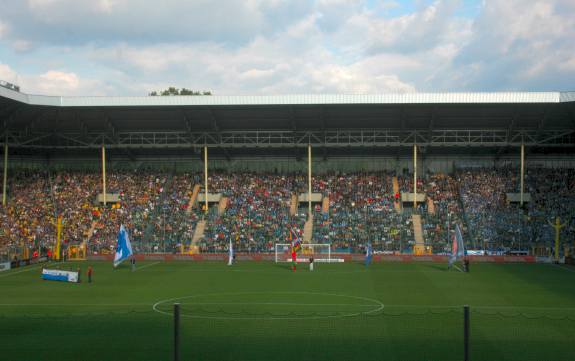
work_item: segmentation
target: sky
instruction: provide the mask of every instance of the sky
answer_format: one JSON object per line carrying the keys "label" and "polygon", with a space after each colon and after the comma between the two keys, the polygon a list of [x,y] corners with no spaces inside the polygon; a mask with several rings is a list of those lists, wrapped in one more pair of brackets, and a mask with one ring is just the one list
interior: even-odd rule
{"label": "sky", "polygon": [[172,86],[211,91],[217,95],[341,93],[352,94],[375,93],[515,91],[560,91],[575,90],[575,0],[412,0],[188,0],[0,0],[0,79],[18,84],[24,93],[51,95],[140,96]]}

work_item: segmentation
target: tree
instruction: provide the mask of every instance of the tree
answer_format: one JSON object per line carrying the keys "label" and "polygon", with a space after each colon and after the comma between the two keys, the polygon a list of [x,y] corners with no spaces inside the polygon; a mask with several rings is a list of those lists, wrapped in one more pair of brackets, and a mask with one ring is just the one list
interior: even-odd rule
{"label": "tree", "polygon": [[178,88],[173,87],[169,87],[169,88],[162,91],[153,91],[149,93],[149,96],[198,96],[205,95],[203,96],[212,95],[212,91],[196,91],[185,88],[178,89]]}

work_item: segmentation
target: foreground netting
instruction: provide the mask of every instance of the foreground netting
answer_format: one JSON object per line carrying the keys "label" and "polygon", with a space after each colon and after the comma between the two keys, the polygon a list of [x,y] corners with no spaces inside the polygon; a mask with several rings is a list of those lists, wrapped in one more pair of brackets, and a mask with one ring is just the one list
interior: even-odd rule
{"label": "foreground netting", "polygon": [[[181,308],[180,327],[180,360],[464,360],[464,315],[462,307],[408,307],[390,306],[376,312],[347,316],[350,310],[343,308],[323,313],[311,308],[291,311],[287,314],[285,309],[255,311],[251,309],[195,305]],[[141,307],[136,308],[116,307],[112,310],[103,308],[93,312],[86,312],[79,307],[71,309],[53,307],[7,313],[0,317],[0,346],[2,359],[85,360],[172,360],[174,353],[174,320],[172,314],[164,314]],[[503,310],[471,308],[470,317],[469,360],[572,360],[575,329],[575,318],[571,310]],[[188,317],[192,313],[215,317]]]}

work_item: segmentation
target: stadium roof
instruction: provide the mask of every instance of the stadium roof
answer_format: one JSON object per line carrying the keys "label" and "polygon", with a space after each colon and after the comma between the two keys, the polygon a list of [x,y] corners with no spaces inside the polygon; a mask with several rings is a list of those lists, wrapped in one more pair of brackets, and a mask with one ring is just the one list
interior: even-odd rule
{"label": "stadium roof", "polygon": [[505,104],[538,103],[559,103],[575,101],[575,92],[503,92],[469,93],[413,93],[391,94],[316,94],[294,95],[246,96],[186,96],[102,97],[78,96],[71,97],[31,95],[13,91],[0,87],[0,96],[30,105],[65,107],[143,107],[166,106],[233,106],[250,105],[254,106],[269,105],[314,105],[377,104]]}
{"label": "stadium roof", "polygon": [[454,147],[499,149],[524,144],[531,147],[546,148],[575,148],[575,92],[439,93],[374,94],[370,95],[334,94],[247,96],[93,97],[68,97],[31,95],[0,87],[0,120],[2,124],[1,139],[6,139],[12,149],[92,149],[102,147],[139,150],[152,149],[192,149],[206,146],[219,149],[292,149],[310,144],[315,147],[351,149],[378,148],[399,148],[418,144],[423,146],[446,148]]}

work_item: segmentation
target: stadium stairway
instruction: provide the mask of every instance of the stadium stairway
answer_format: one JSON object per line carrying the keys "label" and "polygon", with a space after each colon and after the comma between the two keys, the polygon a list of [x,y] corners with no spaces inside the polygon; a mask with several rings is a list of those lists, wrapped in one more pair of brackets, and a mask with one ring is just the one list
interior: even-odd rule
{"label": "stadium stairway", "polygon": [[87,244],[91,238],[93,234],[98,222],[97,221],[93,221],[89,230],[86,231],[85,236],[85,243]]}
{"label": "stadium stairway", "polygon": [[324,215],[328,215],[329,217],[329,209],[330,203],[329,194],[328,196],[324,196],[322,200],[322,214]]}
{"label": "stadium stairway", "polygon": [[196,246],[199,241],[204,237],[204,233],[206,225],[206,220],[202,220],[197,223],[197,224],[193,234],[191,247]]}
{"label": "stadium stairway", "polygon": [[218,215],[220,216],[224,214],[226,210],[228,203],[228,197],[222,197],[219,202],[218,207]]}
{"label": "stadium stairway", "polygon": [[305,223],[304,227],[304,231],[303,238],[304,243],[310,243],[313,233],[313,217],[314,216],[310,215]]}
{"label": "stadium stairway", "polygon": [[422,225],[421,220],[421,216],[417,214],[413,214],[412,217],[412,221],[414,232],[415,243],[416,243],[414,247],[414,254],[418,255],[423,254],[425,253],[425,249],[424,242]]}
{"label": "stadium stairway", "polygon": [[[392,180],[393,192],[394,195],[400,193],[398,181],[397,176],[394,176]],[[400,212],[401,210],[401,206],[400,202],[396,201],[394,201],[394,206],[397,212]]]}
{"label": "stadium stairway", "polygon": [[294,193],[293,195],[292,193],[290,204],[290,216],[295,216],[297,212],[298,204],[298,196]]}
{"label": "stadium stairway", "polygon": [[199,184],[195,184],[193,188],[192,194],[190,198],[190,200],[188,204],[187,213],[190,214],[193,207],[196,205],[198,196],[200,190],[200,186]]}
{"label": "stadium stairway", "polygon": [[433,215],[435,215],[435,209],[433,199],[431,197],[427,197],[427,210],[428,214]]}

